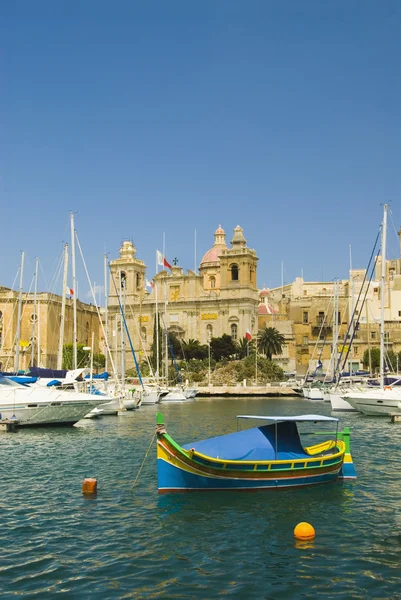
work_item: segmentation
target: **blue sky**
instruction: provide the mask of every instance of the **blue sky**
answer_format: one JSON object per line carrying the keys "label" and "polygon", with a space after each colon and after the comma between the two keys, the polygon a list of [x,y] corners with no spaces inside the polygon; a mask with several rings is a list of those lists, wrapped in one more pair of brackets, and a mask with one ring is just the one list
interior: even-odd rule
{"label": "blue sky", "polygon": [[[23,249],[26,253],[25,289],[29,287],[37,255],[41,262],[40,288],[52,287],[63,246],[69,235],[69,211],[76,211],[76,227],[93,282],[103,282],[103,252],[117,258],[121,240],[133,239],[138,255],[148,266],[148,279],[155,273],[155,249],[161,250],[165,231],[167,260],[177,257],[184,268],[194,268],[194,232],[196,228],[198,262],[213,242],[213,232],[221,223],[230,241],[234,227],[241,224],[249,246],[259,253],[258,285],[280,286],[282,260],[286,283],[303,273],[306,280],[347,278],[351,243],[354,268],[366,266],[382,216],[382,203],[390,202],[389,255],[400,255],[395,231],[401,224],[401,4],[398,0],[272,1],[102,0],[2,0],[0,7],[0,116],[1,284],[12,286]],[[79,265],[78,270],[80,297],[89,289]]]}

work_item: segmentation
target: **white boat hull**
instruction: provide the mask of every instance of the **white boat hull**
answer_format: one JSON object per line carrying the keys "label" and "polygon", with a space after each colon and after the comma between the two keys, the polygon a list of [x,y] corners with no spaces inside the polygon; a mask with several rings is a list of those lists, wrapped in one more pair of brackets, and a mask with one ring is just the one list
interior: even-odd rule
{"label": "white boat hull", "polygon": [[373,416],[388,416],[394,414],[401,414],[401,390],[391,389],[380,389],[357,393],[352,392],[343,396],[343,399],[348,402],[357,410],[366,415]]}
{"label": "white boat hull", "polygon": [[331,407],[333,411],[338,411],[357,412],[357,408],[356,410],[348,401],[344,400],[340,394],[336,393],[330,392],[330,399]]}

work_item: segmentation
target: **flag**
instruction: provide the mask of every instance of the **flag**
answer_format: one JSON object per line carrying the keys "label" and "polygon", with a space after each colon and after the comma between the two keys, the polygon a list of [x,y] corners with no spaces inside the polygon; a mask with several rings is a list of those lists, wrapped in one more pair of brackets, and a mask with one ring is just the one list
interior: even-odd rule
{"label": "flag", "polygon": [[168,268],[170,269],[172,268],[164,256],[161,252],[157,250],[156,252],[157,254],[157,264]]}
{"label": "flag", "polygon": [[250,331],[248,330],[246,330],[245,337],[248,342],[252,339],[252,336]]}
{"label": "flag", "polygon": [[148,288],[154,289],[154,285],[153,281],[150,281],[146,279],[146,281],[145,286]]}
{"label": "flag", "polygon": [[65,290],[65,294],[70,295],[74,295],[74,290],[70,288],[67,286]]}
{"label": "flag", "polygon": [[321,369],[323,365],[320,359],[319,359],[317,363],[316,370]]}

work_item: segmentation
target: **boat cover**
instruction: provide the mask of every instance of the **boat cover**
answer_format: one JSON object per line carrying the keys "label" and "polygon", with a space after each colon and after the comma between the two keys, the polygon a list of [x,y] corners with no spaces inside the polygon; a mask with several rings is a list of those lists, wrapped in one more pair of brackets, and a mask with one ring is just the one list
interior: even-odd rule
{"label": "boat cover", "polygon": [[[281,459],[282,460],[309,457],[302,447],[296,423],[291,421],[287,421],[240,431],[230,434],[192,443],[182,446],[187,450],[194,449],[198,452],[214,458],[233,460],[246,460],[253,461]],[[277,458],[276,453],[276,426],[277,428]]]}

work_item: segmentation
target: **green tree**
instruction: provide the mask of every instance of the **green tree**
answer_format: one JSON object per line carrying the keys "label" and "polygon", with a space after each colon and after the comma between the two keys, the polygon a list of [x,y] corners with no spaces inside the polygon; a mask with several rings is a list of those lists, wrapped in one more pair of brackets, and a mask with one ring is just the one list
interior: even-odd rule
{"label": "green tree", "polygon": [[229,334],[224,334],[220,337],[212,338],[210,342],[211,352],[216,361],[226,360],[230,359],[236,355],[237,351],[237,346]]}
{"label": "green tree", "polygon": [[244,337],[245,338],[241,338],[237,344],[237,356],[240,360],[252,354],[253,350],[252,344]]}
{"label": "green tree", "polygon": [[[371,362],[371,367],[373,372],[377,371],[379,369],[380,365],[380,349],[376,347],[369,349],[365,350],[362,361],[365,368],[368,369]],[[370,353],[370,361],[369,358],[369,351]]]}
{"label": "green tree", "polygon": [[259,335],[258,343],[258,347],[259,351],[265,355],[268,360],[271,360],[273,355],[278,355],[282,354],[282,348],[285,343],[285,338],[276,328],[272,327],[265,327],[263,331]]}
{"label": "green tree", "polygon": [[[68,370],[74,369],[73,348],[73,343],[63,344],[62,368]],[[90,362],[90,352],[83,350],[85,344],[77,344],[77,368],[81,368],[89,366]]]}
{"label": "green tree", "polygon": [[206,358],[208,355],[208,349],[207,345],[202,345],[198,340],[192,339],[183,342],[183,355],[186,360],[197,359],[201,360]]}

